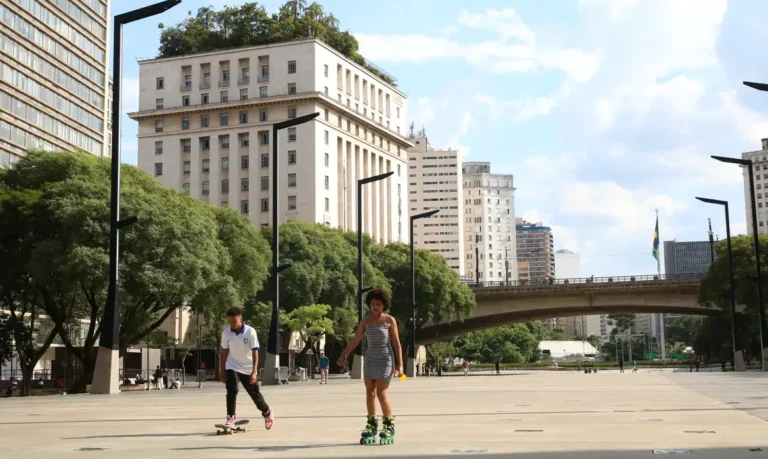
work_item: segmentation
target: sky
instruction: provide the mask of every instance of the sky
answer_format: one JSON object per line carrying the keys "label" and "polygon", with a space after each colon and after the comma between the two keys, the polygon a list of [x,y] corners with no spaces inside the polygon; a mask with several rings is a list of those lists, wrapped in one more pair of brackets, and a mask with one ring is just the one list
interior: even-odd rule
{"label": "sky", "polygon": [[[695,195],[730,201],[732,234],[747,233],[742,170],[710,159],[710,155],[740,156],[742,152],[760,149],[762,137],[768,137],[768,95],[742,86],[742,80],[768,82],[768,52],[752,45],[766,42],[768,30],[763,23],[768,14],[768,3],[763,0],[562,0],[555,2],[533,2],[526,0],[398,0],[364,3],[354,0],[326,0],[321,2],[359,41],[361,54],[397,78],[399,88],[408,94],[408,119],[426,130],[432,146],[459,149],[465,161],[491,161],[492,172],[514,174],[516,216],[552,227],[556,249],[568,249],[580,253],[582,277],[655,274],[657,265],[651,254],[657,208],[661,240],[695,241],[707,239],[707,218],[711,216],[714,233],[725,239],[723,208],[697,202]],[[138,97],[138,59],[156,57],[159,44],[158,23],[175,24],[200,7],[242,4],[239,0],[184,0],[182,4],[164,14],[124,28],[123,112],[135,111]],[[123,116],[123,161],[136,164],[136,123]],[[137,0],[112,0],[113,15],[138,7]],[[262,2],[271,13],[282,3],[271,0]]]}

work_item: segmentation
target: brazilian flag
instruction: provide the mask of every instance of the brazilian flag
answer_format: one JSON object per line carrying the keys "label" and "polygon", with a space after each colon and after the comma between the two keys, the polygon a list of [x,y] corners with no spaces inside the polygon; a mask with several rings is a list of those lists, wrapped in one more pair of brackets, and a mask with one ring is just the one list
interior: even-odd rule
{"label": "brazilian flag", "polygon": [[657,263],[657,269],[660,273],[660,260],[659,243],[660,245],[659,238],[659,225],[658,216],[657,216],[655,229],[653,243],[652,255],[656,259]]}

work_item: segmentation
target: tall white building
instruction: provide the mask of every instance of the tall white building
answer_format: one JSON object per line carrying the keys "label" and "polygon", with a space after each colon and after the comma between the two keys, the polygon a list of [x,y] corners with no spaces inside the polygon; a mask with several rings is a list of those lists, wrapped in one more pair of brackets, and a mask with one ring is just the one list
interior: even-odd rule
{"label": "tall white building", "polygon": [[555,251],[555,270],[558,279],[576,279],[581,277],[580,270],[580,259],[579,254],[566,249]]}
{"label": "tall white building", "polygon": [[461,276],[465,274],[463,221],[462,175],[458,151],[454,150],[437,150],[432,148],[426,136],[410,139],[416,145],[408,150],[409,162],[409,193],[408,197],[409,215],[414,215],[438,208],[439,213],[427,219],[422,219],[414,221],[414,243],[415,247],[432,251],[444,257],[448,265]]}
{"label": "tall white building", "polygon": [[108,46],[109,2],[102,0],[0,0],[0,168],[13,164],[29,149],[74,151],[80,149],[98,156],[109,155],[110,134],[106,122],[110,107],[108,103]]}
{"label": "tall white building", "polygon": [[754,190],[750,190],[749,175],[749,169],[746,167],[742,167],[744,182],[745,205],[747,220],[747,231],[749,235],[753,233],[751,204],[754,197],[757,203],[757,212],[758,234],[768,234],[768,216],[765,211],[768,210],[768,138],[761,140],[762,146],[761,150],[742,153],[742,159],[747,159],[753,161],[754,181]]}
{"label": "tall white building", "polygon": [[272,155],[272,129],[273,123],[317,112],[321,115],[312,121],[281,132],[279,136],[279,221],[283,222],[297,219],[357,231],[357,183],[359,179],[393,171],[393,177],[363,186],[363,229],[378,242],[408,241],[408,213],[403,211],[403,200],[407,199],[407,148],[414,146],[403,136],[407,104],[406,95],[321,41],[311,39],[292,42],[141,61],[139,111],[129,115],[139,122],[139,166],[157,177],[163,184],[187,192],[211,204],[235,207],[248,216],[253,224],[264,226],[271,223]]}
{"label": "tall white building", "polygon": [[513,175],[509,174],[492,174],[490,162],[466,162],[462,166],[464,218],[465,268],[467,277],[484,282],[494,282],[513,281],[517,279],[517,255],[515,223]]}

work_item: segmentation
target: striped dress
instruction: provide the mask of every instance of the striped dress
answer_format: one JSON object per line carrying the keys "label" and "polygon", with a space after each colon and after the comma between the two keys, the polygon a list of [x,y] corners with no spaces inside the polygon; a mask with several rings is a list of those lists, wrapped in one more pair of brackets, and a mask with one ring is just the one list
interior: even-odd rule
{"label": "striped dress", "polygon": [[391,346],[389,329],[385,321],[380,324],[375,326],[366,326],[365,336],[366,340],[366,346],[364,372],[364,378],[367,379],[390,381],[392,377],[394,362],[394,353]]}

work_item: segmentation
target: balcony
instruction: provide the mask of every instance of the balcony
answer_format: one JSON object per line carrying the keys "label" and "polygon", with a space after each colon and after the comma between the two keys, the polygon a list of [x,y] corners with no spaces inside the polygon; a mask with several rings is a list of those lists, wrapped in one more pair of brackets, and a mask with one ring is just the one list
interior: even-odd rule
{"label": "balcony", "polygon": [[181,85],[180,90],[182,92],[188,92],[192,90],[192,86],[191,82],[188,84]]}
{"label": "balcony", "polygon": [[218,84],[218,85],[220,88],[225,87],[229,87],[230,85],[230,80],[228,79],[224,80],[220,80]]}
{"label": "balcony", "polygon": [[262,75],[258,76],[257,81],[260,83],[265,82],[269,82],[270,80],[269,74],[264,75],[263,73]]}
{"label": "balcony", "polygon": [[249,76],[245,76],[238,79],[238,85],[246,85],[250,83],[250,79]]}
{"label": "balcony", "polygon": [[205,90],[210,89],[211,85],[210,86],[210,82],[202,82],[204,83],[200,83],[199,88],[201,90]]}

